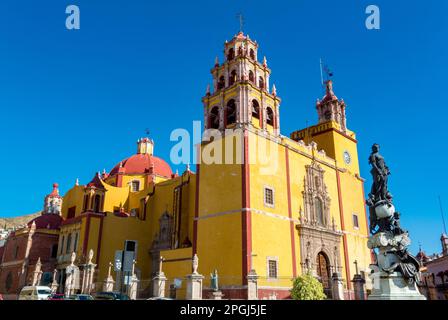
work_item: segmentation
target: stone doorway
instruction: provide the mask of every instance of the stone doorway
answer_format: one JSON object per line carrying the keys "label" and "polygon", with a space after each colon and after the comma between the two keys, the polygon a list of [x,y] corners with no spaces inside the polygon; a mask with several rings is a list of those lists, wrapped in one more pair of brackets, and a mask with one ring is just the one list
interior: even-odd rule
{"label": "stone doorway", "polygon": [[322,283],[324,291],[327,297],[330,298],[331,296],[331,281],[330,264],[327,255],[323,252],[319,252],[316,258],[316,268],[317,274],[321,283]]}

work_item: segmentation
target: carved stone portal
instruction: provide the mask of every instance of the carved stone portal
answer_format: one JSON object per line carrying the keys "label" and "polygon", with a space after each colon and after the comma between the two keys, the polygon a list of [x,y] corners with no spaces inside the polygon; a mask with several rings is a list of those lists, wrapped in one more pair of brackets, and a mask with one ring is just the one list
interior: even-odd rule
{"label": "carved stone portal", "polygon": [[332,297],[332,275],[341,271],[341,258],[340,247],[342,235],[341,231],[336,230],[334,221],[330,219],[330,205],[331,201],[324,180],[324,171],[315,161],[310,165],[306,166],[306,175],[304,181],[304,189],[303,193],[304,201],[304,212],[301,212],[300,223],[297,227],[299,235],[301,247],[301,266],[304,273],[309,272],[320,280],[324,287],[326,295]]}

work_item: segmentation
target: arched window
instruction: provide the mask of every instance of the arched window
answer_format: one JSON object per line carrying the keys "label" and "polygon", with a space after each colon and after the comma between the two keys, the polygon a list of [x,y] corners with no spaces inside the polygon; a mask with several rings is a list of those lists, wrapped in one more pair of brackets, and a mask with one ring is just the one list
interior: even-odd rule
{"label": "arched window", "polygon": [[100,212],[101,200],[101,196],[97,194],[96,196],[95,194],[94,201],[94,206],[93,208],[94,212]]}
{"label": "arched window", "polygon": [[328,259],[325,253],[322,252],[318,253],[316,260],[317,272],[317,273],[319,277],[325,291],[326,291],[331,288],[330,287],[330,268],[329,264]]}
{"label": "arched window", "polygon": [[265,89],[265,86],[264,79],[261,75],[259,78],[259,88],[261,89]]}
{"label": "arched window", "polygon": [[84,195],[83,208],[83,212],[87,211],[89,207],[89,195],[87,194]]}
{"label": "arched window", "polygon": [[228,125],[232,124],[236,122],[236,105],[235,100],[232,99],[228,101],[226,109],[226,124]]}
{"label": "arched window", "polygon": [[324,223],[323,206],[322,201],[320,198],[316,197],[314,200],[315,214],[316,219],[319,224],[323,225]]}
{"label": "arched window", "polygon": [[65,241],[65,236],[62,236],[60,250],[60,254],[63,254],[63,250]]}
{"label": "arched window", "polygon": [[237,78],[236,70],[233,70],[230,75],[229,78],[229,86],[231,86],[236,82]]}
{"label": "arched window", "polygon": [[267,124],[273,126],[274,124],[274,114],[272,108],[268,107],[267,110],[267,115],[266,120]]}
{"label": "arched window", "polygon": [[258,119],[260,119],[260,108],[258,103],[256,99],[252,100],[252,117]]}
{"label": "arched window", "polygon": [[218,90],[223,89],[225,86],[225,80],[224,76],[222,76],[219,78],[218,85]]}
{"label": "arched window", "polygon": [[219,110],[220,109],[216,106],[212,108],[209,114],[209,128],[214,129],[219,129],[220,121]]}
{"label": "arched window", "polygon": [[230,48],[227,55],[227,59],[228,61],[233,60],[235,56],[235,52],[233,48]]}
{"label": "arched window", "polygon": [[76,253],[78,242],[79,235],[77,232],[75,235],[74,245],[73,248],[74,246],[74,250]]}
{"label": "arched window", "polygon": [[250,52],[249,54],[251,59],[254,60],[255,60],[255,53],[253,49],[251,47]]}
{"label": "arched window", "polygon": [[72,235],[70,233],[67,238],[66,249],[66,254],[70,253],[71,245],[71,239]]}
{"label": "arched window", "polygon": [[53,244],[52,248],[51,249],[51,258],[56,258],[57,256],[58,249],[58,245],[57,244]]}
{"label": "arched window", "polygon": [[249,72],[249,81],[253,83],[255,82],[255,78],[254,73],[251,69]]}

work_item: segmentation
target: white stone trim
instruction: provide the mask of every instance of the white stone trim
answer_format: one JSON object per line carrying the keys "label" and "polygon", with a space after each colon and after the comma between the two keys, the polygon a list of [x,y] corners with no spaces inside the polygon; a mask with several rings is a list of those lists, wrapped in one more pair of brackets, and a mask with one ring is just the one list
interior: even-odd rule
{"label": "white stone trim", "polygon": [[[271,280],[279,280],[279,257],[277,256],[267,256],[266,259],[266,277],[268,281]],[[276,263],[276,277],[270,277],[269,272],[269,262],[271,261],[275,261]]]}
{"label": "white stone trim", "polygon": [[273,218],[279,219],[290,222],[291,221],[297,224],[301,222],[297,219],[289,218],[289,217],[276,214],[252,208],[240,208],[242,209],[238,209],[221,212],[210,214],[204,216],[196,217],[194,219],[195,221],[226,215],[235,213],[239,213],[249,211],[258,214],[264,215]]}

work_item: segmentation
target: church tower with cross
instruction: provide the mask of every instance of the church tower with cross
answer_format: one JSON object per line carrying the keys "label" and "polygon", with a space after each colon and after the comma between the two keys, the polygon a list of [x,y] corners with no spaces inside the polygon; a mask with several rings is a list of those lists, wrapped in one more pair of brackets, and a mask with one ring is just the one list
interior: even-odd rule
{"label": "church tower with cross", "polygon": [[231,41],[226,41],[224,47],[224,60],[221,64],[217,57],[211,72],[213,79],[213,90],[207,89],[206,95],[202,99],[204,107],[204,129],[216,129],[222,131],[226,129],[239,128],[245,125],[249,125],[255,128],[263,130],[278,136],[280,131],[280,122],[279,111],[281,99],[277,95],[274,85],[270,90],[270,79],[271,71],[268,67],[266,57],[260,63],[258,55],[258,43],[240,31]]}
{"label": "church tower with cross", "polygon": [[[208,87],[203,99],[204,127],[210,139],[203,140],[199,148],[201,158],[196,170],[197,179],[196,192],[197,202],[193,227],[193,253],[201,258],[201,267],[210,270],[218,269],[223,290],[228,297],[246,298],[250,276],[255,271],[259,277],[259,297],[266,297],[274,293],[280,298],[288,297],[292,278],[307,272],[314,274],[321,280],[327,296],[332,297],[333,284],[332,275],[337,274],[346,284],[344,290],[347,299],[353,292],[351,280],[358,271],[367,274],[370,262],[370,253],[366,245],[368,231],[363,192],[363,180],[360,176],[355,133],[347,129],[344,101],[336,97],[331,80],[327,80],[325,96],[316,103],[317,115],[316,124],[292,133],[290,139],[282,134],[280,124],[280,100],[275,86],[271,84],[271,71],[265,57],[259,59],[259,44],[241,31],[225,43],[223,61],[216,58],[214,66],[211,70],[213,85]],[[358,270],[352,268],[356,260]]]}

